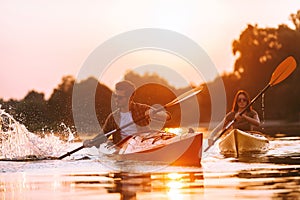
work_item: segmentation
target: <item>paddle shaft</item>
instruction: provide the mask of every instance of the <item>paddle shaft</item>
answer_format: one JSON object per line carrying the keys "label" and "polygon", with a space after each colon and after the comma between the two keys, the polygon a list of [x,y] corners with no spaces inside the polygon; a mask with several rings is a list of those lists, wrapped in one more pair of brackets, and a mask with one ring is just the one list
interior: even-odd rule
{"label": "paddle shaft", "polygon": [[[235,118],[227,124],[226,125],[224,129],[222,131],[215,139],[216,140],[213,140],[212,144],[207,147],[204,151],[205,152],[209,150],[211,146],[213,146],[216,141],[231,127],[236,120],[236,118]],[[251,101],[239,114],[240,116],[256,101],[269,87],[270,89],[271,84],[269,84],[262,90],[261,90],[259,94],[254,97]]]}
{"label": "paddle shaft", "polygon": [[68,152],[65,154],[59,157],[58,158],[58,159],[62,159],[68,156],[69,156],[74,153],[84,148],[83,144],[82,146],[79,147],[69,152]]}

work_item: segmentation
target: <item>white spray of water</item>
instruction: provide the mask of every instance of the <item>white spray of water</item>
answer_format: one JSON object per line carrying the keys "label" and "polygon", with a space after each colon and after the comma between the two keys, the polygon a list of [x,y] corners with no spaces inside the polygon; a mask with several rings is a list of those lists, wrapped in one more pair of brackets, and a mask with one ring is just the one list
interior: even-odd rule
{"label": "white spray of water", "polygon": [[68,148],[74,137],[70,129],[66,127],[66,129],[69,133],[68,141],[66,142],[63,141],[57,136],[52,132],[50,134],[46,134],[42,137],[28,131],[26,127],[22,124],[17,121],[10,115],[3,110],[0,104],[0,145],[1,143],[0,152],[0,159],[20,159],[20,160],[32,157],[41,159],[49,157],[57,157],[61,155],[64,150]]}

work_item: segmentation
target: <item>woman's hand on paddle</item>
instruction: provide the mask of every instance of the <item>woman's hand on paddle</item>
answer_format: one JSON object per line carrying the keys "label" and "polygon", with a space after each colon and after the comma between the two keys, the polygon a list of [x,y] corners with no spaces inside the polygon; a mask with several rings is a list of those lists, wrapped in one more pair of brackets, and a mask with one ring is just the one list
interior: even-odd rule
{"label": "woman's hand on paddle", "polygon": [[242,120],[240,119],[244,118],[245,114],[240,115],[239,111],[237,114],[236,112],[235,118],[237,121]]}

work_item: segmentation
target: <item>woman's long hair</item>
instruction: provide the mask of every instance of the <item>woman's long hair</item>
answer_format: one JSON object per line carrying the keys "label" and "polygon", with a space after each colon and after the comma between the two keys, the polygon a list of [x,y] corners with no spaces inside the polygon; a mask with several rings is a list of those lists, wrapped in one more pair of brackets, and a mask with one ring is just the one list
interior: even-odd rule
{"label": "woman's long hair", "polygon": [[[245,91],[243,90],[239,90],[236,94],[234,98],[232,109],[233,112],[237,112],[239,107],[238,106],[238,98],[240,94],[242,94],[246,97],[247,101],[247,106],[250,102],[250,98],[249,94]],[[249,106],[246,111],[248,112],[252,111],[252,106]]]}

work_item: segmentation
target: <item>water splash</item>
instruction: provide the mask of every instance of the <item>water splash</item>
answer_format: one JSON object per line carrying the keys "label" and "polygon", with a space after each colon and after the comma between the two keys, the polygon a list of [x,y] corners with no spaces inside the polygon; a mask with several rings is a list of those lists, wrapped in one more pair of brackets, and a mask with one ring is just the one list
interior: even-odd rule
{"label": "water splash", "polygon": [[51,157],[52,158],[59,157],[65,149],[69,148],[70,143],[73,141],[74,137],[70,129],[66,127],[65,131],[69,134],[67,143],[62,140],[51,131],[49,134],[42,133],[41,137],[27,130],[25,126],[17,121],[10,115],[3,110],[0,104],[0,145],[1,143],[0,152],[0,159],[9,160],[9,159],[16,160],[25,160],[29,158],[43,159]]}

